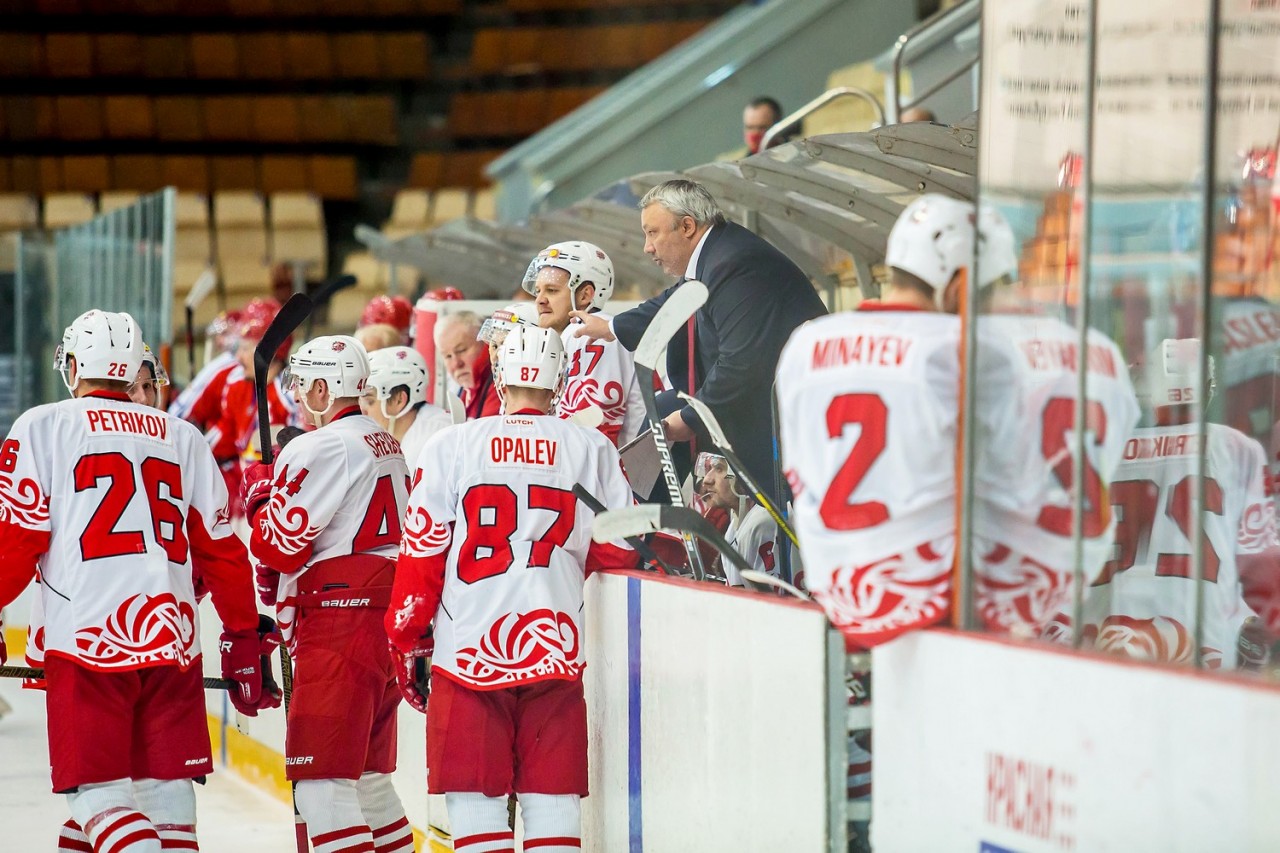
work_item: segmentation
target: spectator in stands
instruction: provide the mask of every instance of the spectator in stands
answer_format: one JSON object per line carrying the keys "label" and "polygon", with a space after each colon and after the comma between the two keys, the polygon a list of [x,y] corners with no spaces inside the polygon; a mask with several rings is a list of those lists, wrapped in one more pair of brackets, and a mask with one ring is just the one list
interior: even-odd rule
{"label": "spectator in stands", "polygon": [[[693,320],[693,336],[678,335],[667,350],[668,375],[677,389],[693,391],[712,411],[743,462],[759,483],[774,493],[773,438],[770,388],[760,380],[773,375],[782,349],[792,332],[804,322],[827,313],[813,286],[801,270],[777,248],[741,226],[727,221],[712,195],[697,182],[677,178],[652,188],[640,202],[645,251],[670,276],[703,281],[709,289],[709,299]],[[607,321],[585,311],[572,313],[583,324],[576,334],[598,339],[617,340],[633,352],[657,311],[672,291],[667,291]],[[659,397],[669,441],[686,443],[697,435],[703,448],[710,442],[693,408],[681,406],[673,391]],[[687,471],[692,461],[685,452],[681,464]]]}
{"label": "spectator in stands", "polygon": [[488,350],[485,343],[477,339],[481,326],[481,320],[475,312],[464,311],[445,315],[436,322],[434,330],[434,341],[438,352],[451,378],[461,389],[461,394],[468,420],[498,414],[501,408],[501,401],[493,382]]}
{"label": "spectator in stands", "polygon": [[926,108],[917,106],[913,106],[903,111],[900,117],[899,123],[929,122],[934,124],[938,121],[936,115],[930,110]]}
{"label": "spectator in stands", "polygon": [[[752,99],[744,109],[743,116],[743,138],[748,154],[755,154],[759,152],[765,135],[772,126],[782,119],[784,114],[778,101],[768,96],[759,96]],[[786,140],[780,137],[775,144]]]}
{"label": "spectator in stands", "polygon": [[354,334],[355,338],[363,345],[368,353],[390,347],[404,345],[404,336],[401,331],[394,326],[386,323],[374,323],[359,327]]}

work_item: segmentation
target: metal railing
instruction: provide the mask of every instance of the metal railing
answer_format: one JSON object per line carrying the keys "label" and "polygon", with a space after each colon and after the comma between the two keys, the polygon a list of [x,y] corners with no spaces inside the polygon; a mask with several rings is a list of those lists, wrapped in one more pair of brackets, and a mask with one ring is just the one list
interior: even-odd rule
{"label": "metal railing", "polygon": [[847,97],[853,97],[869,103],[875,111],[877,118],[876,128],[886,123],[886,114],[883,106],[873,93],[860,87],[842,86],[828,90],[777,122],[768,129],[761,143],[761,150],[767,150],[778,135],[797,125],[812,113],[836,100]]}
{"label": "metal railing", "polygon": [[977,21],[981,8],[980,0],[971,0],[939,12],[908,30],[899,37],[892,50],[892,64],[889,82],[893,95],[889,102],[891,109],[889,120],[897,124],[903,111],[920,104],[975,67],[980,60],[977,56],[966,62],[921,93],[914,94],[908,103],[902,103],[901,86],[902,68],[908,45],[924,34],[936,32],[959,24],[968,25],[970,17]]}

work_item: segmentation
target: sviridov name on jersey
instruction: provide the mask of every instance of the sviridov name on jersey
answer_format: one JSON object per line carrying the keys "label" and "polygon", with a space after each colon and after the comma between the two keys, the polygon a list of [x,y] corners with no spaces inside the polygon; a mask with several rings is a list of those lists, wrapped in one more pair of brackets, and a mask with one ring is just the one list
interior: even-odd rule
{"label": "sviridov name on jersey", "polygon": [[85,412],[89,432],[98,434],[111,433],[125,433],[143,436],[167,442],[169,438],[167,416],[135,412],[104,409],[93,409]]}

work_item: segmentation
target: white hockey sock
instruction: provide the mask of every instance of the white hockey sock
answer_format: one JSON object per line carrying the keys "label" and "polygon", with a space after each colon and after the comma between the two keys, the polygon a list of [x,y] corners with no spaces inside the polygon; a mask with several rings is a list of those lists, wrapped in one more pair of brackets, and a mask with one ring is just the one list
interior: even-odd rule
{"label": "white hockey sock", "polygon": [[295,803],[307,826],[315,853],[374,853],[375,849],[370,829],[361,811],[356,781],[343,779],[300,780],[295,787]]}
{"label": "white hockey sock", "polygon": [[478,792],[446,793],[446,803],[454,849],[458,853],[514,853],[514,834],[508,825],[507,797],[488,797]]}
{"label": "white hockey sock", "polygon": [[525,835],[522,849],[542,853],[577,853],[581,848],[581,825],[580,796],[574,795],[518,794]]}
{"label": "white hockey sock", "polygon": [[140,811],[134,798],[131,779],[120,779],[104,783],[82,785],[77,792],[67,795],[72,815],[89,839],[94,853],[161,853],[160,839],[153,825]]}
{"label": "white hockey sock", "polygon": [[372,832],[375,853],[414,853],[413,833],[405,814],[403,806],[394,788],[389,774],[366,773],[357,781],[357,790],[361,811]]}
{"label": "white hockey sock", "polygon": [[73,819],[64,823],[59,834],[58,853],[92,853],[93,847],[78,822]]}
{"label": "white hockey sock", "polygon": [[193,782],[189,779],[171,780],[141,779],[134,781],[134,794],[140,810],[151,820],[160,838],[162,851],[176,850],[191,851],[199,849],[196,834],[196,806]]}

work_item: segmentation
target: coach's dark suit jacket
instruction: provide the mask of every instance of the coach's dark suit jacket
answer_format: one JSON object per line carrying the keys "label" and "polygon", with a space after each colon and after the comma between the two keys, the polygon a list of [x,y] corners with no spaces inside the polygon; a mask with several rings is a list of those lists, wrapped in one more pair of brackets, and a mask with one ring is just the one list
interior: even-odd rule
{"label": "coach's dark suit jacket", "polygon": [[[780,352],[795,328],[827,312],[809,280],[793,262],[765,240],[733,222],[714,226],[707,236],[697,263],[697,278],[708,286],[708,301],[696,315],[697,396],[712,410],[738,455],[761,486],[774,497],[771,389]],[[675,288],[671,288],[613,319],[614,332],[624,347],[634,351],[653,316]],[[675,387],[688,392],[687,342],[684,332],[677,334],[667,349],[667,371]],[[705,430],[690,406],[681,409],[682,418],[699,433],[700,450],[711,450]]]}

